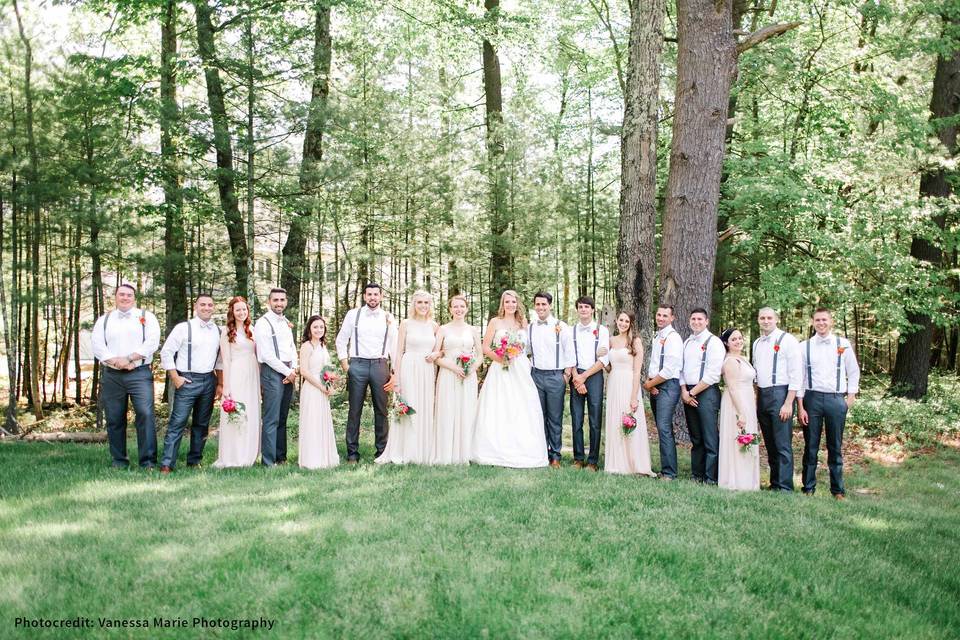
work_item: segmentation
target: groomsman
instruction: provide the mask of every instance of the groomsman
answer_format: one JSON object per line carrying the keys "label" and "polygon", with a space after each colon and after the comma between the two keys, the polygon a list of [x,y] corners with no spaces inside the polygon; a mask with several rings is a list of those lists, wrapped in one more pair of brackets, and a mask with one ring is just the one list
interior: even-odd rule
{"label": "groomsman", "polygon": [[160,341],[160,328],[154,313],[135,307],[136,290],[130,284],[120,284],[115,291],[115,309],[98,318],[92,331],[92,345],[94,355],[103,367],[100,394],[100,401],[104,412],[110,452],[114,468],[126,468],[130,465],[127,455],[126,426],[128,402],[133,401],[140,467],[153,470],[157,460],[157,440],[154,407],[154,390],[151,363]]}
{"label": "groomsman", "polygon": [[534,309],[538,318],[528,326],[528,343],[531,356],[532,374],[538,393],[543,416],[549,463],[552,468],[560,468],[562,440],[562,423],[566,386],[571,377],[569,369],[575,365],[572,344],[572,335],[567,325],[554,317],[551,312],[552,295],[546,292],[537,292],[534,297]]}
{"label": "groomsman", "polygon": [[288,302],[286,291],[281,288],[272,288],[268,298],[268,311],[256,322],[253,330],[258,360],[261,364],[260,371],[262,406],[261,460],[264,467],[287,463],[287,420],[297,374],[296,369],[297,352],[292,333],[292,325],[283,314]]}
{"label": "groomsman", "polygon": [[689,325],[692,332],[685,342],[683,348],[683,361],[680,384],[681,398],[685,405],[684,410],[692,445],[691,458],[692,475],[694,480],[717,485],[719,442],[718,420],[720,400],[719,383],[726,351],[721,341],[708,330],[709,314],[704,308],[696,308],[690,314]]}
{"label": "groomsman", "polygon": [[794,414],[794,401],[802,383],[802,367],[799,343],[795,337],[777,327],[779,317],[776,311],[769,307],[764,307],[758,311],[758,321],[762,336],[755,341],[751,352],[758,390],[757,397],[757,415],[760,429],[766,446],[770,471],[770,490],[794,491],[793,477],[794,463],[792,444],[792,422]]}
{"label": "groomsman", "polygon": [[176,390],[168,424],[161,463],[161,473],[170,473],[175,467],[185,426],[192,413],[192,422],[190,432],[190,446],[187,456],[187,467],[200,467],[215,399],[219,397],[222,386],[219,352],[220,330],[212,320],[214,309],[214,299],[208,294],[200,294],[195,301],[193,319],[176,324],[160,350],[161,362]]}
{"label": "groomsman", "polygon": [[[348,419],[345,436],[348,464],[356,464],[359,460],[359,442],[360,420],[368,386],[370,389],[375,413],[375,457],[379,457],[386,447],[389,427],[387,422],[388,402],[387,393],[392,390],[395,377],[392,369],[395,365],[391,358],[396,346],[397,336],[397,324],[392,315],[382,308],[382,288],[377,283],[367,283],[363,292],[364,304],[360,307],[347,312],[336,339],[337,356],[347,376],[348,404]],[[433,408],[416,408],[427,412]]]}
{"label": "groomsman", "polygon": [[585,404],[589,415],[590,443],[589,455],[586,459],[587,469],[597,471],[600,449],[604,384],[602,369],[609,363],[609,330],[593,320],[595,302],[590,296],[582,296],[576,300],[578,323],[571,329],[574,357],[574,364],[568,371],[572,386],[570,403],[573,435],[574,467],[583,468],[585,461],[583,427]]}
{"label": "groomsman", "polygon": [[830,309],[818,308],[812,316],[815,335],[800,344],[803,380],[797,395],[800,421],[803,428],[805,447],[803,459],[803,493],[811,496],[815,491],[819,446],[824,423],[826,430],[826,442],[831,494],[838,499],[845,499],[843,476],[842,441],[847,412],[853,405],[859,390],[860,369],[849,341],[833,334],[834,320]]}
{"label": "groomsman", "polygon": [[675,479],[677,475],[677,454],[673,428],[673,420],[676,406],[680,399],[680,377],[683,361],[683,340],[673,326],[675,308],[671,305],[660,305],[656,312],[655,319],[658,330],[653,339],[648,368],[648,378],[643,387],[649,392],[651,408],[658,431],[662,478]]}

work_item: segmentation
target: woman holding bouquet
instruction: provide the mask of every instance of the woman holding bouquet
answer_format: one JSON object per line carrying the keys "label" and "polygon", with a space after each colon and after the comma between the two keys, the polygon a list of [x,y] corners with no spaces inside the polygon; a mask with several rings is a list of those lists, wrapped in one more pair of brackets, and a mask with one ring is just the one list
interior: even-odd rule
{"label": "woman holding bouquet", "polygon": [[434,351],[438,326],[433,319],[433,298],[428,292],[420,290],[413,294],[407,319],[400,323],[396,351],[391,359],[396,365],[397,383],[394,387],[394,402],[401,397],[413,410],[411,414],[391,417],[386,449],[374,462],[399,464],[410,463],[425,464],[430,463],[434,445],[434,406],[436,375],[435,361],[439,354]]}
{"label": "woman holding bouquet", "polygon": [[[220,346],[223,370],[223,385],[218,437],[218,457],[213,466],[217,468],[234,467],[248,467],[254,464],[260,451],[260,378],[248,303],[243,297],[237,296],[228,301],[226,326],[222,331]],[[224,404],[235,409],[232,413],[223,409]],[[241,405],[244,411],[236,410]]]}
{"label": "woman holding bouquet", "polygon": [[483,354],[492,361],[479,396],[471,458],[481,464],[518,468],[547,467],[548,460],[542,412],[536,387],[531,376],[531,366],[525,355],[527,322],[524,310],[515,291],[503,291],[497,316],[489,321],[482,342]]}
{"label": "woman holding bouquet", "polygon": [[638,474],[653,476],[650,456],[649,441],[643,406],[641,386],[643,361],[643,348],[640,336],[635,334],[634,315],[621,311],[615,320],[618,332],[610,341],[609,357],[611,370],[606,383],[607,389],[605,426],[604,471],[616,474]]}
{"label": "woman holding bouquet", "polygon": [[331,360],[326,344],[326,321],[318,315],[313,315],[306,321],[299,355],[300,369],[302,379],[300,399],[299,446],[298,464],[301,468],[316,469],[333,467],[339,464],[329,398],[334,392],[334,374],[329,367]]}
{"label": "woman holding bouquet", "polygon": [[473,423],[476,416],[478,389],[477,370],[482,360],[482,348],[478,331],[464,321],[469,306],[464,295],[455,295],[449,299],[449,309],[452,318],[451,322],[441,326],[437,334],[435,352],[444,354],[437,362],[440,368],[437,380],[437,393],[435,417],[435,436],[432,460],[433,464],[464,464],[469,462],[473,433]]}
{"label": "woman holding bouquet", "polygon": [[759,440],[754,387],[755,370],[742,355],[744,340],[741,331],[731,328],[721,332],[720,339],[728,351],[722,367],[724,390],[722,394],[719,419],[718,485],[724,488],[740,490],[760,490],[760,481],[758,444]]}

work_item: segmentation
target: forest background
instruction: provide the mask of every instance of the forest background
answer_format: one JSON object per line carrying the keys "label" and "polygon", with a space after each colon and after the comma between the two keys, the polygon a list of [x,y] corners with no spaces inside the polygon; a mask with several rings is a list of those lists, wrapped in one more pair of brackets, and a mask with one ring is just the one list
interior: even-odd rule
{"label": "forest background", "polygon": [[569,320],[576,296],[593,295],[601,308],[633,310],[647,333],[657,301],[676,304],[679,329],[693,306],[713,308],[712,327],[738,326],[754,337],[757,307],[779,308],[784,328],[806,336],[812,309],[830,305],[866,372],[881,376],[892,394],[926,397],[931,369],[955,375],[960,340],[956,136],[960,101],[960,4],[955,0],[513,0],[458,1],[98,0],[63,2],[1,0],[0,47],[0,314],[7,379],[4,429],[11,435],[58,407],[95,405],[99,371],[86,352],[90,327],[121,280],[138,286],[139,304],[157,313],[165,333],[189,315],[189,302],[198,292],[247,295],[259,309],[270,286],[286,287],[294,321],[319,312],[337,325],[369,279],[384,284],[389,310],[404,317],[411,292],[422,287],[433,293],[442,320],[448,297],[462,291],[471,298],[470,322],[482,326],[504,288],[553,292],[557,315]]}

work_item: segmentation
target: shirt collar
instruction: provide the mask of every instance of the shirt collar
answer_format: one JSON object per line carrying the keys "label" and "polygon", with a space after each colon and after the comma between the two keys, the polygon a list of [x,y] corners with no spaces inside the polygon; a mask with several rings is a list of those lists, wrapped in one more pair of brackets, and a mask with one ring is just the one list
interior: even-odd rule
{"label": "shirt collar", "polygon": [[661,338],[665,338],[672,330],[673,332],[673,328],[671,325],[667,325],[667,326],[659,330],[657,335]]}
{"label": "shirt collar", "polygon": [[273,319],[279,322],[285,322],[286,320],[285,316],[282,314],[277,314],[271,310],[268,312],[272,319]]}
{"label": "shirt collar", "polygon": [[198,326],[204,329],[210,329],[215,327],[215,322],[214,324],[212,317],[210,321],[204,321],[198,317],[194,317],[191,321],[195,321]]}
{"label": "shirt collar", "polygon": [[711,334],[709,329],[705,329],[698,334],[691,333],[690,340],[694,342],[699,342],[704,339],[708,338]]}
{"label": "shirt collar", "polygon": [[760,342],[767,342],[775,339],[779,335],[777,334],[783,331],[778,328],[772,331],[769,335],[763,336],[763,335],[759,338]]}
{"label": "shirt collar", "polygon": [[588,325],[584,325],[580,322],[578,320],[577,327],[579,331],[593,330],[594,328],[594,321],[591,321]]}
{"label": "shirt collar", "polygon": [[821,337],[819,334],[815,334],[814,339],[817,344],[826,344],[834,341],[835,339],[834,335],[830,331],[825,337]]}
{"label": "shirt collar", "polygon": [[368,305],[364,304],[362,308],[364,315],[369,316],[374,316],[378,315],[382,311],[382,307],[378,306],[375,310],[371,310]]}
{"label": "shirt collar", "polygon": [[554,316],[553,317],[551,313],[546,319],[542,321],[537,316],[533,324],[540,325],[548,325],[556,323]]}
{"label": "shirt collar", "polygon": [[122,311],[118,309],[116,311],[119,318],[126,319],[132,317],[136,311],[136,307],[132,307],[126,311]]}

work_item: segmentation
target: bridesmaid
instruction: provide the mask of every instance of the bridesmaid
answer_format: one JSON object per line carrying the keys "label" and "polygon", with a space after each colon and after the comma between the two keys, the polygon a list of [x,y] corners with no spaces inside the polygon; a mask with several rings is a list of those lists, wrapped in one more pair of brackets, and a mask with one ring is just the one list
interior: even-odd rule
{"label": "bridesmaid", "polygon": [[741,331],[730,328],[721,333],[720,338],[728,351],[722,367],[722,374],[725,387],[722,395],[719,419],[719,438],[718,485],[723,488],[739,490],[760,490],[759,456],[758,446],[751,446],[744,452],[736,441],[741,428],[757,437],[758,425],[754,387],[755,370],[743,356],[744,339]]}
{"label": "bridesmaid", "polygon": [[408,317],[400,323],[396,350],[391,361],[396,363],[396,382],[393,391],[403,397],[416,412],[411,416],[396,416],[391,418],[387,445],[383,453],[374,461],[379,464],[390,463],[398,464],[411,463],[426,464],[431,461],[434,445],[434,406],[436,375],[435,359],[440,355],[434,351],[438,326],[433,319],[433,298],[427,291],[418,290],[413,294]]}
{"label": "bridesmaid", "polygon": [[[464,295],[454,295],[448,302],[452,320],[441,327],[437,333],[435,352],[445,355],[436,361],[440,368],[437,380],[437,393],[435,419],[435,440],[433,454],[431,459],[434,464],[467,464],[470,460],[473,426],[476,414],[478,391],[477,370],[482,360],[482,350],[479,332],[464,320],[469,307]],[[463,354],[473,355],[475,361],[466,375],[457,360]]]}
{"label": "bridesmaid", "polygon": [[[620,474],[640,474],[653,477],[650,455],[649,440],[644,413],[641,387],[643,360],[643,349],[641,337],[635,333],[635,317],[631,314],[620,311],[616,321],[618,334],[611,338],[609,355],[611,370],[607,380],[607,397],[605,411],[605,433],[604,470],[609,473]],[[636,429],[629,435],[623,435],[622,416],[627,413],[633,414],[637,421]]]}
{"label": "bridesmaid", "polygon": [[260,382],[259,369],[251,325],[249,305],[243,297],[237,296],[228,301],[227,321],[220,340],[220,351],[223,369],[223,399],[230,398],[245,405],[245,418],[231,418],[221,410],[219,422],[218,457],[213,466],[217,468],[234,467],[248,467],[254,464],[260,451]]}
{"label": "bridesmaid", "polygon": [[324,319],[318,315],[312,315],[305,325],[299,357],[302,381],[300,399],[299,450],[298,462],[300,467],[311,469],[330,468],[339,464],[329,398],[333,390],[324,385],[321,378],[321,370],[332,362],[326,344],[327,325]]}

